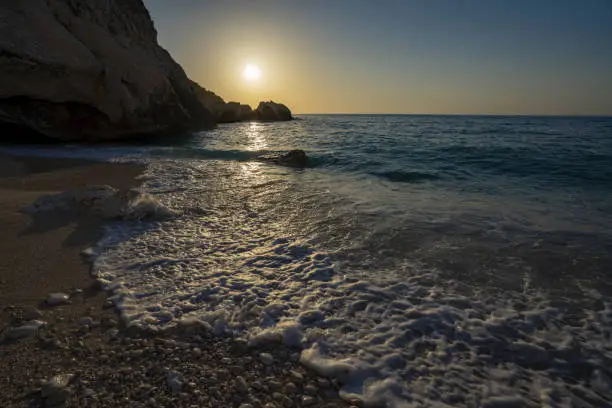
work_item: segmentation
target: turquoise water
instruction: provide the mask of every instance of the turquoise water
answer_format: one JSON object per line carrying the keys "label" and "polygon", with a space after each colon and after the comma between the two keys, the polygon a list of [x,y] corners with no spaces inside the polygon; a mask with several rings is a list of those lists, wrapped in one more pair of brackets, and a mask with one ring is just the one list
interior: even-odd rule
{"label": "turquoise water", "polygon": [[[17,153],[145,162],[147,166],[142,188],[178,215],[170,220],[151,222],[117,222],[108,225],[105,237],[96,247],[95,272],[114,294],[112,298],[127,323],[154,331],[172,327],[185,318],[200,320],[217,335],[245,338],[254,346],[283,344],[301,350],[301,363],[339,382],[343,398],[360,398],[373,406],[604,407],[612,398],[612,118],[316,115],[285,123],[243,123],[219,126],[216,130],[139,145],[39,147],[7,147]],[[311,159],[306,169],[284,168],[254,160],[258,155],[303,148]]]}

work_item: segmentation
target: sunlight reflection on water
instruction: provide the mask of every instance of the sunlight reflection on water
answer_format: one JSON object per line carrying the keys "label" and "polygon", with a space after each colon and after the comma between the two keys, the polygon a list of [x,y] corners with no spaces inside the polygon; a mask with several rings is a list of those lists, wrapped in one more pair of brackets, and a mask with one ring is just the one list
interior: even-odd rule
{"label": "sunlight reflection on water", "polygon": [[269,145],[264,133],[265,127],[261,124],[253,122],[248,127],[246,131],[248,138],[248,144],[247,149],[251,151],[256,151],[265,149]]}

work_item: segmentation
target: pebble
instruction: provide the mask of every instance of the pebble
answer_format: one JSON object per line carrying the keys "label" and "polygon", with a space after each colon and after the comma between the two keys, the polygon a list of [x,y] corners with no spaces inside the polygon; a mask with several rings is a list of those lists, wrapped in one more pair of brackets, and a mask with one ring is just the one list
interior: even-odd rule
{"label": "pebble", "polygon": [[236,384],[238,388],[238,390],[244,393],[248,393],[248,385],[246,381],[243,376],[238,376],[236,379]]}
{"label": "pebble", "polygon": [[306,384],[308,385],[304,386],[304,393],[310,395],[316,395],[317,393],[317,388],[312,384]]}
{"label": "pebble", "polygon": [[317,400],[311,396],[310,396],[306,395],[308,396],[303,396],[301,400],[303,406],[311,406],[315,404],[316,404]]}
{"label": "pebble", "polygon": [[191,351],[192,356],[198,358],[196,357],[200,357],[202,354],[202,353],[201,349],[196,347],[197,348],[193,348]]}
{"label": "pebble", "polygon": [[12,328],[8,331],[6,335],[6,339],[11,340],[16,340],[29,337],[34,336],[41,327],[45,325],[45,322],[35,320],[20,326]]}
{"label": "pebble", "polygon": [[40,319],[43,317],[43,313],[39,310],[35,308],[31,308],[23,312],[23,320],[27,321]]}
{"label": "pebble", "polygon": [[249,403],[244,403],[240,405],[239,408],[253,408],[253,405]]}
{"label": "pebble", "polygon": [[269,353],[262,352],[259,356],[262,363],[266,365],[272,365],[274,361],[274,360],[273,356]]}
{"label": "pebble", "polygon": [[80,326],[88,326],[90,327],[94,325],[94,321],[93,318],[86,316],[88,317],[83,317],[78,320],[77,323]]}
{"label": "pebble", "polygon": [[70,296],[64,293],[59,292],[57,293],[53,293],[49,294],[45,300],[45,303],[49,306],[55,306],[62,305],[70,303]]}
{"label": "pebble", "polygon": [[166,381],[169,388],[173,394],[177,394],[181,392],[183,385],[180,374],[178,372],[174,371],[170,371],[167,375],[166,377]]}
{"label": "pebble", "polygon": [[297,387],[294,383],[290,382],[285,385],[284,390],[286,394],[293,395],[296,393],[297,393]]}
{"label": "pebble", "polygon": [[294,403],[292,399],[287,396],[284,395],[281,402],[282,402],[283,406],[287,408],[290,408],[294,406]]}
{"label": "pebble", "polygon": [[41,389],[41,396],[45,401],[45,406],[52,406],[62,404],[70,394],[67,388],[74,376],[71,374],[58,374],[43,383]]}
{"label": "pebble", "polygon": [[299,383],[303,383],[304,379],[303,375],[297,371],[291,370],[290,377],[294,382]]}

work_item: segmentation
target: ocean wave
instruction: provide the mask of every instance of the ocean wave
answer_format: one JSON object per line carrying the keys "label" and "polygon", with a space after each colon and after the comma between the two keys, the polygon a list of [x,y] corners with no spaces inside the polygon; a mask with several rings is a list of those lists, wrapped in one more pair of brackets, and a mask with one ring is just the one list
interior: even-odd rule
{"label": "ocean wave", "polygon": [[[457,293],[452,278],[442,279],[436,268],[418,266],[401,280],[370,275],[356,277],[329,254],[286,234],[278,220],[278,210],[268,202],[288,186],[271,182],[247,162],[151,161],[144,188],[165,206],[183,216],[154,223],[116,223],[108,227],[108,233],[98,245],[94,271],[113,293],[112,299],[127,325],[158,331],[193,322],[215,334],[245,339],[253,347],[281,345],[301,349],[301,363],[324,376],[333,378],[340,384],[342,398],[363,400],[366,406],[397,408],[411,406],[539,406],[572,405],[572,401],[590,401],[584,405],[604,406],[610,398],[612,350],[607,346],[612,325],[612,304],[600,296],[600,309],[584,310],[579,320],[567,319],[567,311],[540,293],[507,293],[496,297]],[[177,210],[196,206],[209,210],[196,214]]]}

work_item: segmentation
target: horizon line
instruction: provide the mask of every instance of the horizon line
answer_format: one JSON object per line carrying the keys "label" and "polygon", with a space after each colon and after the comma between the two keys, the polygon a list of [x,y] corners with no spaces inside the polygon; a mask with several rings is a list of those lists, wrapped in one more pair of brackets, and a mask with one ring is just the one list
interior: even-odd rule
{"label": "horizon line", "polygon": [[446,116],[468,116],[491,117],[554,117],[561,118],[565,117],[586,118],[612,118],[612,113],[608,114],[501,114],[479,113],[351,113],[335,112],[333,113],[292,113],[295,115],[300,115],[304,116],[313,115],[323,115],[368,116]]}

